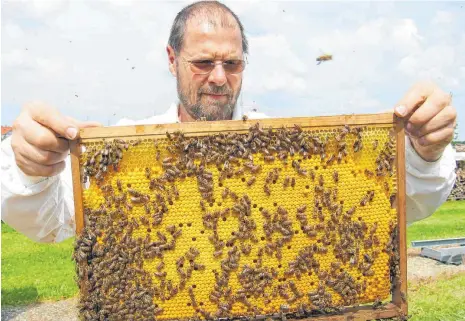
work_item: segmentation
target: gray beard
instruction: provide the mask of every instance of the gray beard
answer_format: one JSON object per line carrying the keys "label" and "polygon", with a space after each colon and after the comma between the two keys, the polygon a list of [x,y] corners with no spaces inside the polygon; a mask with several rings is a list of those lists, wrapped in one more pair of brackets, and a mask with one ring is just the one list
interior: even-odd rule
{"label": "gray beard", "polygon": [[[188,99],[188,95],[183,92],[180,87],[179,80],[177,83],[178,96],[180,101],[189,115],[196,120],[205,119],[209,121],[222,120],[231,120],[232,118],[233,112],[236,106],[237,100],[238,99],[234,99],[234,104],[230,100],[225,104],[213,104],[208,106],[201,103],[200,98],[201,93],[197,93],[197,103],[190,104]],[[220,89],[215,89],[211,92],[221,93],[225,92]]]}

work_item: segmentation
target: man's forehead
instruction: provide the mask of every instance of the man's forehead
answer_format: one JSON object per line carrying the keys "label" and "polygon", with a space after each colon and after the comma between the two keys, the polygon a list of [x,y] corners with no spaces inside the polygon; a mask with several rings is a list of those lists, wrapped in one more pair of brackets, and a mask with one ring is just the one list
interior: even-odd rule
{"label": "man's forehead", "polygon": [[[210,54],[220,56],[229,54],[242,55],[242,38],[240,30],[237,24],[234,20],[227,22],[215,21],[208,18],[198,19],[193,18],[188,21],[185,32],[183,48],[187,54],[191,55],[202,54]],[[218,18],[212,18],[218,20]]]}

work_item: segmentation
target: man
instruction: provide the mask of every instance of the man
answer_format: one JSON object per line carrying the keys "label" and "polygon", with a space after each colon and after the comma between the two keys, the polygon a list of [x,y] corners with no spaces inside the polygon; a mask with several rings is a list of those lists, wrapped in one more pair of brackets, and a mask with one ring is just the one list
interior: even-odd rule
{"label": "man", "polygon": [[[1,171],[3,220],[33,240],[44,242],[58,242],[74,235],[74,209],[69,158],[69,141],[77,138],[80,128],[98,125],[91,122],[83,122],[64,116],[51,107],[41,103],[31,103],[26,105],[14,124],[12,137],[2,143],[2,164]],[[173,24],[167,48],[169,70],[177,80],[179,103],[174,105],[163,115],[137,122],[124,119],[116,125],[126,125],[146,123],[165,123],[193,121],[204,117],[208,120],[221,120],[240,119],[242,115],[236,106],[241,87],[245,56],[248,52],[248,45],[242,25],[237,17],[229,8],[217,2],[199,2],[184,8],[177,16]],[[404,118],[409,137],[406,142],[407,200],[407,221],[412,222],[431,215],[441,203],[445,201],[455,181],[453,151],[450,145],[456,120],[456,111],[451,105],[451,97],[432,83],[416,84],[398,103],[394,113]],[[266,115],[250,113],[249,118],[262,118]]]}

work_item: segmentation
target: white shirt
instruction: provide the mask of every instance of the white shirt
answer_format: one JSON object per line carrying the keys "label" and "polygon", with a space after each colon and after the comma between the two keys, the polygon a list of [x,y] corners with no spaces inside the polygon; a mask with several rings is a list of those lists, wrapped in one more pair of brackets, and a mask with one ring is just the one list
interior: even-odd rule
{"label": "white shirt", "polygon": [[[11,145],[11,136],[1,143],[1,198],[2,220],[31,239],[40,242],[60,242],[75,235],[74,207],[70,157],[67,157],[65,170],[55,177],[32,177],[25,174],[17,167]],[[411,223],[428,217],[446,200],[455,182],[455,152],[451,145],[447,146],[441,158],[435,162],[426,162],[414,150],[408,138],[406,138],[406,197],[407,222]],[[179,122],[177,104],[173,104],[164,114],[137,121],[122,118],[115,126],[123,126],[141,124],[162,124]],[[262,113],[251,112],[247,113],[248,119],[270,118]],[[234,121],[242,118],[242,111],[236,107],[233,116]]]}

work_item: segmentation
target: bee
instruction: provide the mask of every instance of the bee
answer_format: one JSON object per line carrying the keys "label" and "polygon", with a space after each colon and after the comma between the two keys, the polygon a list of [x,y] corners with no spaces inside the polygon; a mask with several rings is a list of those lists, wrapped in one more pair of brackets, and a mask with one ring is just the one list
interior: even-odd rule
{"label": "bee", "polygon": [[240,169],[236,170],[234,174],[237,176],[243,175],[244,173],[244,168],[238,168]]}
{"label": "bee", "polygon": [[256,178],[257,177],[253,176],[247,181],[247,185],[250,186],[254,184],[256,180]]}
{"label": "bee", "polygon": [[327,165],[331,164],[334,160],[335,158],[334,154],[333,154],[327,159],[326,164]]}
{"label": "bee", "polygon": [[324,179],[323,175],[320,174],[319,179],[319,186],[323,187],[324,183]]}
{"label": "bee", "polygon": [[147,179],[150,179],[151,171],[149,167],[146,167],[145,170],[145,175]]}
{"label": "bee", "polygon": [[368,200],[371,202],[373,200],[375,193],[375,191],[374,190],[370,190],[370,192],[369,190],[367,194],[368,196]]}
{"label": "bee", "polygon": [[267,161],[274,161],[275,159],[275,157],[271,155],[266,155],[265,157],[264,155],[264,160]]}
{"label": "bee", "polygon": [[159,271],[160,271],[164,268],[165,264],[162,260],[157,266],[156,268],[158,272]]}
{"label": "bee", "polygon": [[401,291],[400,290],[400,294],[402,301],[402,302],[406,303],[407,301],[407,297],[405,292]]}
{"label": "bee", "polygon": [[288,176],[286,176],[283,182],[283,187],[285,188],[289,186],[290,182],[290,177]]}
{"label": "bee", "polygon": [[383,304],[380,298],[378,297],[377,297],[374,302],[372,306],[374,308],[372,309],[377,309],[381,308]]}
{"label": "bee", "polygon": [[351,215],[355,212],[356,208],[356,206],[354,206],[350,208],[346,213],[347,215]]}
{"label": "bee", "polygon": [[369,254],[365,253],[364,256],[364,260],[368,263],[373,263],[373,259]]}
{"label": "bee", "polygon": [[364,271],[363,274],[362,272],[363,276],[367,276],[369,277],[374,275],[374,271],[372,270],[366,270],[368,271]]}
{"label": "bee", "polygon": [[264,185],[264,191],[267,196],[270,196],[271,195],[271,191],[268,185]]}
{"label": "bee", "polygon": [[243,121],[247,121],[248,120],[248,116],[247,115],[243,115],[242,118]]}
{"label": "bee", "polygon": [[378,142],[379,143],[377,139],[376,139],[372,142],[373,148],[373,150],[376,150],[378,146]]}
{"label": "bee", "polygon": [[360,202],[360,206],[366,206],[368,202],[368,197],[369,196],[365,195]]}
{"label": "bee", "polygon": [[291,187],[295,187],[296,182],[295,177],[292,177],[291,182]]}
{"label": "bee", "polygon": [[370,178],[374,176],[375,174],[371,171],[367,169],[365,169],[364,172],[366,176]]}
{"label": "bee", "polygon": [[159,278],[165,278],[167,274],[168,273],[164,272],[163,272],[158,271],[154,272],[154,275]]}
{"label": "bee", "polygon": [[177,229],[172,235],[174,239],[178,238],[181,234],[182,233],[182,229],[180,228],[181,229]]}
{"label": "bee", "polygon": [[200,200],[200,206],[203,212],[204,211],[205,212],[206,211],[205,202],[202,200]]}
{"label": "bee", "polygon": [[198,305],[196,300],[195,297],[193,290],[193,288],[191,287],[189,287],[188,292],[189,292],[189,296],[191,301],[191,303],[193,307],[197,307]]}
{"label": "bee", "polygon": [[339,175],[337,171],[334,171],[333,174],[333,178],[336,184],[337,182],[338,184],[339,179]]}
{"label": "bee", "polygon": [[361,140],[360,139],[359,137],[357,140],[356,139],[353,145],[353,148],[354,152],[358,152],[363,149],[363,144]]}
{"label": "bee", "polygon": [[390,197],[390,202],[391,208],[394,208],[396,199],[396,194],[391,194]]}
{"label": "bee", "polygon": [[378,226],[378,222],[375,222],[370,230],[370,234],[372,235],[375,234]]}
{"label": "bee", "polygon": [[324,54],[322,55],[317,57],[316,60],[318,62],[317,65],[321,64],[324,61],[328,61],[333,60],[333,55],[328,54]]}

